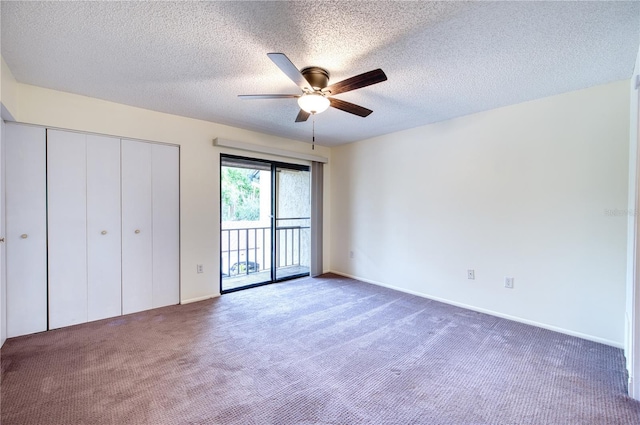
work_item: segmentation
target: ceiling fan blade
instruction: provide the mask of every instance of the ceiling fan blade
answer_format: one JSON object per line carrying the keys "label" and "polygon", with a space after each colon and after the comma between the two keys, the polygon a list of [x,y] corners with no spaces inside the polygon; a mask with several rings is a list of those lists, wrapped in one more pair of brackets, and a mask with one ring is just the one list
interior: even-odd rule
{"label": "ceiling fan blade", "polygon": [[331,85],[322,90],[325,91],[330,91],[331,95],[334,95],[350,91],[364,87],[382,82],[387,80],[385,73],[380,69],[376,69],[347,79]]}
{"label": "ceiling fan blade", "polygon": [[311,114],[301,109],[300,110],[296,118],[295,122],[306,122],[310,115]]}
{"label": "ceiling fan blade", "polygon": [[352,114],[354,114],[362,117],[366,117],[372,113],[373,111],[355,104],[338,99],[333,98],[329,98],[330,102],[330,106]]}
{"label": "ceiling fan blade", "polygon": [[256,94],[254,95],[239,95],[237,96],[241,99],[277,99],[292,98],[296,98],[300,97],[299,95],[287,94]]}
{"label": "ceiling fan blade", "polygon": [[310,84],[298,69],[289,59],[285,54],[281,53],[267,53],[268,57],[279,67],[282,72],[286,75],[297,85],[302,89],[307,88],[313,90]]}

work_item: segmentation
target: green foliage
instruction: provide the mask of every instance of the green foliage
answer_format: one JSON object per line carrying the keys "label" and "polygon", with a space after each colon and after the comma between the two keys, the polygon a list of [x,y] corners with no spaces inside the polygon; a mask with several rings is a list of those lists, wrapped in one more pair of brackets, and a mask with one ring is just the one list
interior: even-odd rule
{"label": "green foliage", "polygon": [[221,170],[221,185],[222,221],[256,221],[260,219],[260,200],[259,173],[255,170],[241,168],[227,167],[223,166]]}

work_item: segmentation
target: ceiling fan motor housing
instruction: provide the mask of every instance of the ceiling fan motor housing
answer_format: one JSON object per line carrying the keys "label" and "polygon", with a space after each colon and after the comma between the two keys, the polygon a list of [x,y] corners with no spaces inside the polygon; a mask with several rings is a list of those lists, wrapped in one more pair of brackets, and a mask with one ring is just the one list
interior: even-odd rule
{"label": "ceiling fan motor housing", "polygon": [[314,90],[319,90],[323,89],[328,86],[329,78],[329,72],[325,69],[318,67],[313,67],[309,67],[303,68],[300,72],[311,85]]}

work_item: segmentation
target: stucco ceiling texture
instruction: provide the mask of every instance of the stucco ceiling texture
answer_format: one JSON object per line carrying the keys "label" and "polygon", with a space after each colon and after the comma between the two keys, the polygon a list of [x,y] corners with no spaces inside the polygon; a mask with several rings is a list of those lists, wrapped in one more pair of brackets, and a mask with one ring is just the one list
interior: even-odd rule
{"label": "stucco ceiling texture", "polygon": [[389,81],[335,96],[375,111],[366,119],[331,108],[316,117],[316,142],[329,147],[507,105],[615,81],[631,78],[640,39],[640,2],[352,2],[348,1],[242,2],[28,2],[1,1],[1,54],[19,82],[179,115],[221,123],[303,141],[311,141],[312,119],[302,123],[293,122],[299,110],[295,99],[240,100],[238,94],[301,93],[267,56],[268,52],[284,52],[298,68],[320,65],[331,72],[330,84],[376,68],[383,68]]}

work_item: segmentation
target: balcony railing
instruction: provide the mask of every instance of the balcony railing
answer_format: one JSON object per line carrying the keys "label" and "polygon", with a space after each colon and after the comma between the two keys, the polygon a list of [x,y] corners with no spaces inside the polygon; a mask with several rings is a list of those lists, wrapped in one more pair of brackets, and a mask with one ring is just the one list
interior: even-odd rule
{"label": "balcony railing", "polygon": [[[246,227],[234,229],[221,229],[221,270],[223,279],[233,277],[261,272],[270,271],[272,252],[271,227]],[[276,247],[275,251],[277,269],[292,267],[308,266],[308,262],[303,256],[309,252],[303,248],[306,242],[305,230],[310,229],[309,226],[298,225],[276,226]],[[280,220],[286,220],[288,224],[293,220],[309,220],[309,218],[289,218]]]}
{"label": "balcony railing", "polygon": [[221,267],[223,278],[233,275],[237,275],[243,273],[247,274],[264,270],[266,265],[270,270],[270,257],[271,231],[271,227],[251,227],[253,228],[221,229]]}

